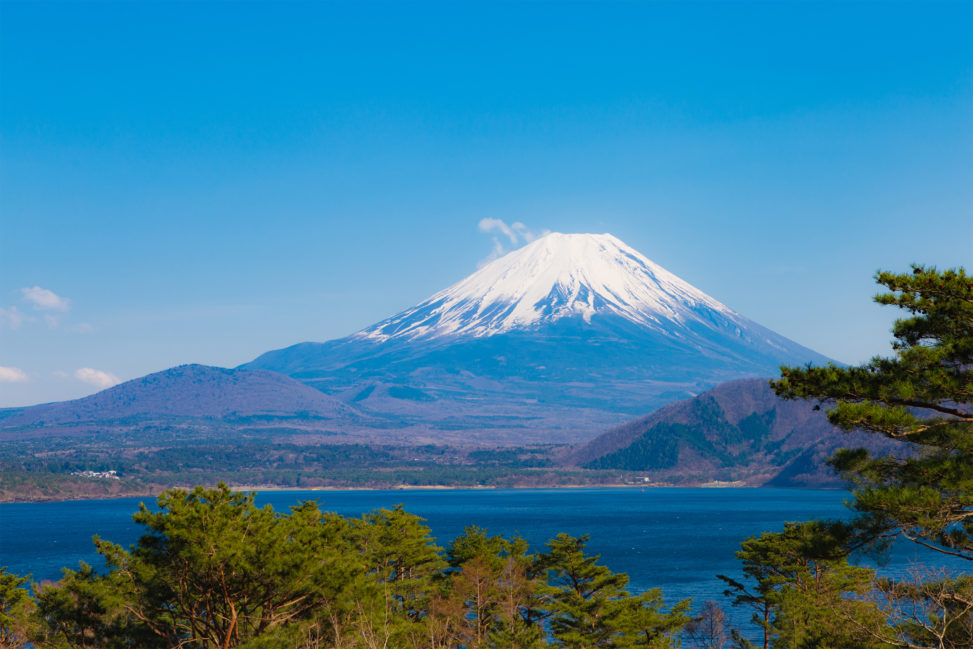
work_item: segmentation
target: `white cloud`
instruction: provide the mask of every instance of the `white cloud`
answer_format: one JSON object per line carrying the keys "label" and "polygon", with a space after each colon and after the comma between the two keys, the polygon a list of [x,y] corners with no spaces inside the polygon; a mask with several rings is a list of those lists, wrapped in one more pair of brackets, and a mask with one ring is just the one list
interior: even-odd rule
{"label": "white cloud", "polygon": [[68,299],[62,297],[47,289],[37,286],[26,288],[22,288],[23,299],[33,304],[36,309],[66,311],[70,308]]}
{"label": "white cloud", "polygon": [[21,369],[14,367],[0,366],[0,382],[8,382],[10,383],[25,382],[29,380],[28,375]]}
{"label": "white cloud", "polygon": [[[522,222],[515,222],[509,225],[501,219],[493,218],[482,218],[478,224],[479,231],[486,233],[498,233],[505,236],[509,239],[511,249],[520,245],[532,242],[540,236],[549,235],[549,230],[544,230],[538,235],[531,231]],[[481,267],[504,255],[508,250],[501,239],[496,234],[493,238],[493,248],[488,256],[477,265]]]}
{"label": "white cloud", "polygon": [[56,315],[46,314],[44,316],[44,320],[47,325],[49,329],[56,329],[59,324],[59,319]]}
{"label": "white cloud", "polygon": [[[518,234],[512,227],[507,225],[503,220],[494,218],[484,218],[479,222],[478,226],[481,231],[487,233],[498,231],[505,235],[509,238],[511,245],[516,245],[518,241]],[[518,223],[517,225],[522,225]]]}
{"label": "white cloud", "polygon": [[70,331],[77,333],[86,334],[94,332],[94,327],[89,323],[85,322],[81,322],[74,325],[70,327]]}
{"label": "white cloud", "polygon": [[81,381],[103,389],[116,385],[122,381],[119,378],[111,373],[91,368],[80,368],[74,372],[74,377]]}
{"label": "white cloud", "polygon": [[0,328],[18,329],[24,322],[33,320],[34,319],[24,314],[15,307],[7,309],[0,307]]}
{"label": "white cloud", "polygon": [[515,222],[510,226],[526,243],[530,243],[540,236],[543,236],[550,233],[548,230],[544,230],[538,235],[527,229],[527,228],[522,222]]}

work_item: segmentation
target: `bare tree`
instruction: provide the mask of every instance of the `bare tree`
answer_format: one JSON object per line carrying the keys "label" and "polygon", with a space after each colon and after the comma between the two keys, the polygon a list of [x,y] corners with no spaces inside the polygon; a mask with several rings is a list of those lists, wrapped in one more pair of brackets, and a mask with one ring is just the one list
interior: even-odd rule
{"label": "bare tree", "polygon": [[731,636],[726,611],[714,600],[707,600],[703,605],[698,616],[693,619],[687,626],[685,631],[694,649],[725,649],[730,646]]}

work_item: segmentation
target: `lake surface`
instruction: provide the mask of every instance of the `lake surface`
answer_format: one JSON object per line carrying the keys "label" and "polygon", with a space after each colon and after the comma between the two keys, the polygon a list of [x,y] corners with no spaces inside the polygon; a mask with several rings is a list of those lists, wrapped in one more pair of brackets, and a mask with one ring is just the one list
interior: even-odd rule
{"label": "lake surface", "polygon": [[[692,596],[698,605],[706,599],[722,600],[723,585],[716,574],[739,575],[739,564],[734,555],[742,541],[761,532],[780,530],[786,521],[844,517],[849,513],[842,503],[848,492],[759,488],[755,489],[604,488],[590,489],[499,490],[287,491],[260,492],[256,501],[282,511],[301,501],[314,500],[325,510],[353,516],[378,508],[403,504],[408,511],[424,518],[442,547],[469,525],[484,527],[492,534],[522,535],[536,551],[559,532],[591,536],[589,547],[611,569],[629,574],[633,591],[661,586],[668,601]],[[136,542],[141,530],[130,520],[141,499],[122,499],[0,505],[0,564],[19,574],[30,573],[35,581],[59,578],[61,567],[76,567],[80,559],[102,568],[100,557],[93,551],[92,535],[126,545]],[[930,558],[929,553],[920,554],[912,544],[900,543],[886,571],[896,572],[915,559]]]}

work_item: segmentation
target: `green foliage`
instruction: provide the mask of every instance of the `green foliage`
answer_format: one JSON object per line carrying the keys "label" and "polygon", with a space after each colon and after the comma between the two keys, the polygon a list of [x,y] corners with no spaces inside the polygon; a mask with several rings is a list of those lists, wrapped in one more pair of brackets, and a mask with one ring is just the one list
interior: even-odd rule
{"label": "green foliage", "polygon": [[687,621],[688,600],[666,609],[658,589],[634,596],[626,592],[627,576],[613,573],[584,552],[586,539],[561,535],[549,542],[547,553],[531,555],[523,538],[506,539],[471,526],[443,553],[422,520],[398,507],[377,510],[354,519],[320,511],[314,503],[303,503],[282,514],[255,505],[253,493],[234,493],[222,484],[217,489],[171,490],[161,493],[153,510],[143,505],[133,517],[146,531],[129,550],[96,538],[96,548],[106,559],[110,570],[101,576],[84,563],[77,571],[65,570],[61,582],[37,589],[36,605],[21,587],[26,581],[0,571],[0,612],[23,611],[0,619],[3,631],[22,628],[10,620],[26,619],[24,632],[37,649],[92,648],[274,649],[340,647],[402,649],[537,649],[541,647],[671,648]]}
{"label": "green foliage", "polygon": [[[850,535],[840,543],[845,547],[884,547],[889,539],[901,536],[945,555],[973,561],[973,280],[962,269],[942,271],[914,265],[910,274],[877,273],[876,280],[890,290],[875,297],[877,303],[900,307],[910,314],[894,323],[893,358],[876,358],[860,367],[782,368],[782,379],[771,383],[781,397],[812,399],[830,404],[829,421],[847,430],[859,429],[903,442],[901,453],[885,457],[873,457],[864,449],[847,449],[835,454],[830,463],[856,485],[854,507],[860,513],[852,526],[842,530]],[[956,648],[973,646],[973,580],[967,575],[920,576],[905,581],[877,580],[855,603],[859,613],[867,613],[867,619],[848,613],[839,618],[881,646]],[[880,611],[884,623],[875,624],[870,608]],[[780,619],[788,619],[780,600]],[[786,638],[795,643],[798,639],[794,631]],[[793,629],[808,627],[805,619]]]}
{"label": "green foliage", "polygon": [[57,648],[109,648],[131,646],[150,648],[165,646],[142,625],[127,615],[125,609],[130,590],[122,580],[97,575],[90,566],[82,562],[78,570],[64,569],[62,578],[57,585],[45,585],[37,590],[36,623],[32,629],[31,638],[35,646]]}
{"label": "green foliage", "polygon": [[291,516],[277,516],[272,509],[255,507],[252,494],[233,493],[222,484],[218,489],[172,490],[159,496],[156,512],[142,506],[133,518],[149,530],[131,552],[96,538],[96,545],[114,569],[112,576],[127,587],[127,612],[170,647],[184,640],[191,646],[208,647],[234,646],[272,631],[295,619],[301,619],[339,596],[334,587],[348,580],[348,565],[339,549],[329,546],[319,510],[308,503],[292,509]]}
{"label": "green foliage", "polygon": [[753,413],[734,425],[727,420],[727,415],[716,400],[710,397],[703,397],[693,403],[690,423],[659,422],[628,445],[588,462],[585,467],[591,469],[614,469],[630,471],[659,471],[679,466],[684,469],[689,468],[687,457],[699,456],[710,459],[723,468],[744,466],[753,461],[754,455],[763,452],[779,455],[782,467],[784,458],[768,439],[777,415],[775,408],[762,413]]}
{"label": "green foliage", "polygon": [[409,514],[399,505],[392,509],[380,509],[350,522],[347,536],[357,560],[363,561],[366,572],[383,586],[383,597],[394,603],[395,610],[404,614],[410,619],[416,621],[421,619],[431,596],[433,578],[441,572],[445,564],[427,526],[423,525],[423,519]]}
{"label": "green foliage", "polygon": [[445,627],[449,627],[449,638],[454,645],[470,648],[489,647],[521,647],[525,649],[542,646],[544,634],[538,622],[543,618],[538,591],[539,580],[534,567],[535,558],[527,554],[527,543],[519,538],[508,540],[498,536],[490,536],[482,528],[470,527],[449,545],[447,556],[451,568],[443,579],[439,593],[431,607],[431,613]]}
{"label": "green foliage", "polygon": [[847,530],[843,525],[814,521],[806,523],[788,523],[781,533],[765,533],[744,542],[736,557],[742,561],[746,583],[722,575],[718,577],[729,585],[726,594],[734,597],[733,604],[753,608],[752,622],[762,630],[764,647],[827,647],[831,649],[862,649],[876,645],[871,633],[881,628],[883,619],[876,605],[861,600],[860,595],[869,591],[874,571],[850,565],[847,560],[848,554],[844,547]]}
{"label": "green foliage", "polygon": [[601,469],[618,469],[632,471],[656,470],[671,468],[677,465],[680,445],[680,441],[692,430],[682,423],[657,425],[648,433],[641,436],[628,446],[597,458],[586,464],[586,468]]}
{"label": "green foliage", "polygon": [[944,553],[973,560],[973,350],[973,281],[963,269],[942,271],[915,265],[909,274],[877,273],[876,280],[891,291],[875,297],[880,304],[896,306],[911,313],[894,324],[894,358],[876,358],[861,367],[782,368],[782,379],[771,383],[778,395],[788,398],[816,399],[833,405],[828,414],[830,421],[847,430],[860,429],[907,442],[899,457],[872,457],[863,449],[840,452],[831,462],[844,476],[856,482],[855,507],[861,514],[858,523],[864,540],[875,540],[894,533]]}
{"label": "green foliage", "polygon": [[549,572],[549,583],[544,589],[544,595],[554,613],[550,620],[551,634],[569,648],[596,647],[612,646],[621,626],[623,610],[618,602],[629,595],[625,590],[628,580],[627,575],[612,573],[608,568],[597,564],[598,557],[584,554],[588,536],[577,538],[564,534],[560,534],[548,543],[548,552],[541,556],[540,565]]}
{"label": "green foliage", "polygon": [[[444,446],[372,446],[357,444],[303,445],[276,442],[262,438],[190,441],[166,437],[132,440],[116,436],[97,437],[25,439],[0,446],[0,501],[46,500],[79,497],[109,497],[154,494],[172,486],[197,483],[277,486],[300,488],[328,486],[386,488],[408,485],[479,486],[515,487],[619,483],[616,471],[586,471],[556,467],[553,457],[558,448],[554,446],[536,448],[473,449]],[[116,470],[121,480],[102,480],[71,476],[72,472],[87,470]]]}
{"label": "green foliage", "polygon": [[597,647],[624,648],[649,647],[661,649],[676,646],[678,632],[690,621],[686,613],[691,602],[684,600],[665,612],[660,592],[654,589],[632,598],[626,590],[628,578],[624,573],[615,573],[598,563],[599,556],[584,553],[588,537],[575,538],[565,534],[560,534],[548,543],[548,551],[538,557],[538,567],[547,572],[549,578],[540,590],[549,610],[548,620],[551,634],[563,647],[573,649],[589,649]]}
{"label": "green foliage", "polygon": [[33,603],[28,590],[24,586],[28,584],[30,577],[22,577],[8,571],[6,567],[0,567],[0,647],[6,647],[13,648],[25,646],[27,641],[28,623],[28,617],[33,607]]}

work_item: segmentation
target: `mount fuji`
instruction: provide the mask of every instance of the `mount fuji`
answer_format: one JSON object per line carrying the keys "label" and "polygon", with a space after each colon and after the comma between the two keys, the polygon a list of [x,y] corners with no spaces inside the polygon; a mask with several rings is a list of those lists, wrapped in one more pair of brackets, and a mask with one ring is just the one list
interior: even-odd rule
{"label": "mount fuji", "polygon": [[584,441],[609,427],[673,401],[695,395],[730,379],[776,376],[780,364],[824,364],[828,359],[750,320],[657,265],[610,234],[569,234],[551,233],[488,264],[470,276],[410,308],[348,337],[323,343],[303,343],[264,354],[240,368],[273,370],[287,375],[385,421],[383,437],[394,436],[397,441],[449,443],[550,443]]}

